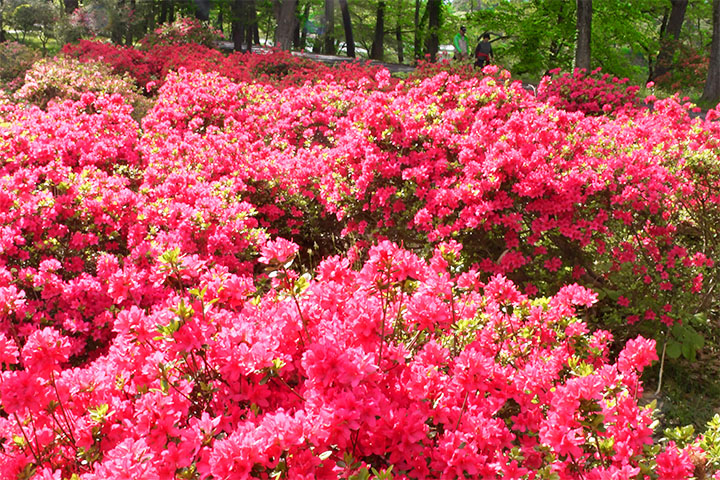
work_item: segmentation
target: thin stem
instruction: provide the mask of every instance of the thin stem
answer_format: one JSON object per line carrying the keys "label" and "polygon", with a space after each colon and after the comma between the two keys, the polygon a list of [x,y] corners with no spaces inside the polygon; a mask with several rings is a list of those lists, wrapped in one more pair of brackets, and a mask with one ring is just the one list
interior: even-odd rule
{"label": "thin stem", "polygon": [[50,373],[51,380],[50,382],[56,395],[61,412],[66,423],[67,428],[70,440],[72,441],[74,447],[76,443],[72,430],[72,424],[70,421],[69,416],[65,409],[62,401],[59,394],[56,383],[54,373],[52,370]]}
{"label": "thin stem", "polygon": [[381,368],[383,348],[385,340],[385,332],[386,320],[387,308],[388,304],[383,297],[382,317],[381,324],[381,331],[379,348],[378,357],[378,368]]}
{"label": "thin stem", "polygon": [[66,432],[62,425],[62,424],[53,411],[50,411],[49,413],[59,429],[61,434],[65,437],[66,441],[75,451],[77,453],[78,449],[68,432]]}
{"label": "thin stem", "polygon": [[[288,289],[298,311],[299,316],[301,320],[305,334],[309,343],[313,342],[312,341],[309,333],[308,326],[308,322],[304,316],[295,291],[295,280],[288,281]],[[283,273],[286,279],[290,280],[291,278],[288,274],[288,270],[283,267]]]}
{"label": "thin stem", "polygon": [[38,456],[38,453],[35,452],[30,441],[25,432],[21,422],[17,414],[14,411],[13,415],[21,431],[23,437],[27,446],[35,460],[38,467],[41,465],[41,461]]}
{"label": "thin stem", "polygon": [[598,439],[597,433],[594,437],[595,441],[595,443],[601,463],[603,467],[608,467],[607,462],[605,458],[602,453],[599,442],[599,437]]}
{"label": "thin stem", "polygon": [[467,402],[469,394],[466,390],[459,417],[455,426],[455,430],[457,431],[461,422],[462,417],[465,411],[467,406]]}
{"label": "thin stem", "polygon": [[297,397],[302,401],[305,402],[306,400],[292,387],[281,377],[279,375],[272,377],[273,380],[277,379],[280,383],[286,387]]}
{"label": "thin stem", "polygon": [[663,377],[664,369],[664,365],[666,354],[666,349],[668,341],[669,329],[664,340],[662,353],[661,358],[660,368],[658,378],[658,384],[657,388],[655,392],[655,396],[659,395],[661,391]]}

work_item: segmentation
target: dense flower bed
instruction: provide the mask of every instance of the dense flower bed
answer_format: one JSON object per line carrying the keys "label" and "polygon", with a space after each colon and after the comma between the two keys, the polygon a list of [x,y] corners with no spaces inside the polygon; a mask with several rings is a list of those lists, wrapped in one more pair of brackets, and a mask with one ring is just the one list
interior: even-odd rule
{"label": "dense flower bed", "polygon": [[[654,338],[671,340],[691,357],[699,345],[691,320],[713,300],[716,246],[719,180],[717,111],[693,122],[675,98],[656,103],[653,112],[628,105],[610,115],[589,116],[534,97],[502,72],[487,68],[484,75],[424,71],[402,82],[384,70],[360,65],[331,69],[286,56],[206,55],[199,62],[186,55],[194,46],[171,46],[107,57],[113,70],[133,74],[132,62],[152,66],[136,82],[155,81],[153,106],[138,124],[125,92],[96,90],[38,107],[0,98],[0,323],[2,478],[68,479],[265,478],[462,478],[689,478],[705,461],[699,446],[654,445],[652,408],[640,406],[642,370],[658,357]],[[116,47],[83,45],[65,49],[83,60],[100,59],[92,50]]]}

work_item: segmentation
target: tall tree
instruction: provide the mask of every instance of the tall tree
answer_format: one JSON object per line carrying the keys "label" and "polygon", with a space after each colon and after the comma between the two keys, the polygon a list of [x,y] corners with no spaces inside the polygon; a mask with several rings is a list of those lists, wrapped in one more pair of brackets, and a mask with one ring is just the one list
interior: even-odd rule
{"label": "tall tree", "polygon": [[681,32],[688,4],[688,0],[671,0],[671,10],[667,21],[663,23],[663,27],[660,34],[660,48],[654,69],[651,65],[649,78],[653,80],[665,75],[670,69],[672,61]]}
{"label": "tall tree", "polygon": [[311,6],[309,2],[306,2],[303,8],[302,14],[299,19],[294,30],[293,39],[293,47],[297,50],[304,51],[306,45],[307,35],[307,30],[306,26],[309,19]]}
{"label": "tall tree", "polygon": [[253,43],[259,43],[259,38],[255,38],[258,27],[257,10],[255,0],[234,0],[232,4],[232,37],[235,51],[252,51],[252,47]]}
{"label": "tall tree", "polygon": [[169,11],[171,7],[171,0],[160,0],[160,11],[158,21],[159,24],[163,24],[168,21]]}
{"label": "tall tree", "polygon": [[397,48],[398,62],[403,64],[404,60],[404,46],[403,42],[402,29],[399,20],[395,28],[395,35],[397,44]]}
{"label": "tall tree", "polygon": [[297,21],[298,21],[296,12],[297,4],[297,0],[274,0],[274,6],[277,23],[275,35],[276,46],[281,49],[285,50],[289,50],[292,44],[293,34]]}
{"label": "tall tree", "polygon": [[335,38],[334,34],[335,16],[335,4],[334,0],[325,0],[324,30],[323,41],[323,53],[329,55],[333,55],[336,53],[335,48]]}
{"label": "tall tree", "polygon": [[199,20],[204,21],[208,21],[210,17],[210,8],[211,10],[210,0],[194,0],[195,6],[195,17]]}
{"label": "tall tree", "polygon": [[345,31],[346,48],[347,56],[352,58],[356,58],[355,47],[355,43],[353,35],[352,24],[347,0],[339,0],[340,5],[342,14],[344,33]]}
{"label": "tall tree", "polygon": [[576,5],[577,9],[576,14],[576,25],[577,35],[575,53],[575,68],[584,69],[588,72],[590,71],[591,57],[591,40],[592,4],[592,0],[576,0]]}
{"label": "tall tree", "polygon": [[69,15],[70,14],[74,12],[78,7],[79,5],[78,0],[64,0],[64,7],[65,13]]}
{"label": "tall tree", "polygon": [[421,57],[421,39],[420,16],[420,0],[415,0],[414,17],[414,55],[417,60]]}
{"label": "tall tree", "polygon": [[231,34],[235,51],[244,51],[244,42],[246,38],[246,32],[248,15],[247,2],[244,0],[234,0],[232,4],[232,11]]}
{"label": "tall tree", "polygon": [[136,0],[129,0],[129,10],[131,14],[131,18],[129,18],[126,24],[125,41],[125,46],[132,46],[134,41],[134,31],[135,23],[133,18],[136,14]]}
{"label": "tall tree", "polygon": [[708,69],[708,73],[701,101],[708,103],[715,104],[720,100],[720,0],[713,0],[712,21],[713,30],[712,31],[712,40],[710,52],[710,60]]}
{"label": "tall tree", "polygon": [[428,16],[428,26],[429,30],[426,45],[426,49],[432,62],[436,62],[440,44],[439,39],[439,33],[441,21],[442,0],[428,0],[427,3],[426,9]]}
{"label": "tall tree", "polygon": [[0,0],[0,43],[6,41],[6,37],[3,25],[3,10],[2,8],[3,4],[3,0]]}
{"label": "tall tree", "polygon": [[384,57],[384,26],[385,4],[385,0],[380,0],[377,4],[376,22],[370,58],[382,61]]}

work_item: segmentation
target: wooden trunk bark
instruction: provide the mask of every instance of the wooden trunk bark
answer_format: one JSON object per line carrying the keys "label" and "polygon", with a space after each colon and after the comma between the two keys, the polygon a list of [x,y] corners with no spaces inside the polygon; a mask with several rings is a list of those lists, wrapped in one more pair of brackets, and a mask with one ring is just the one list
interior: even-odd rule
{"label": "wooden trunk bark", "polygon": [[355,45],[350,14],[347,0],[339,0],[341,10],[342,14],[343,28],[345,33],[346,47],[347,56],[352,58],[356,57],[355,49]]}
{"label": "wooden trunk bark", "polygon": [[710,54],[710,59],[707,79],[701,101],[710,104],[716,104],[720,98],[720,0],[713,0],[712,23],[713,27],[712,40]]}
{"label": "wooden trunk bark", "polygon": [[404,46],[403,42],[402,31],[399,21],[396,25],[395,36],[396,36],[397,48],[398,62],[403,64],[404,60]]}
{"label": "wooden trunk bark", "polygon": [[169,7],[170,0],[161,0],[161,6],[158,21],[159,24],[163,24],[167,22],[168,19]]}
{"label": "wooden trunk bark", "polygon": [[325,0],[325,5],[324,26],[325,28],[323,42],[323,53],[327,55],[335,55],[335,40],[334,33],[335,15],[334,0]]}
{"label": "wooden trunk bark", "polygon": [[[126,24],[125,39],[125,46],[132,46],[134,41],[134,26],[132,20],[128,19]],[[136,15],[136,0],[129,0],[129,8],[132,15]]]}
{"label": "wooden trunk bark", "polygon": [[428,15],[428,28],[429,30],[426,45],[427,52],[430,56],[430,61],[436,62],[440,44],[439,39],[439,32],[441,21],[441,12],[442,0],[428,0],[426,8]]}
{"label": "wooden trunk bark", "polygon": [[291,49],[294,29],[297,22],[297,13],[296,15],[297,0],[275,0],[275,9],[277,24],[275,37],[276,41],[276,47],[285,50]]}
{"label": "wooden trunk bark", "polygon": [[670,14],[667,21],[664,25],[664,29],[661,29],[660,40],[660,49],[651,79],[654,80],[664,75],[670,71],[672,66],[672,60],[677,46],[677,42],[680,36],[688,4],[688,0],[671,0],[672,6]]}
{"label": "wooden trunk bark", "polygon": [[79,5],[78,0],[65,0],[64,3],[64,7],[65,13],[69,15],[70,14],[74,12],[78,7]]}
{"label": "wooden trunk bark", "polygon": [[208,21],[210,13],[210,0],[194,0],[195,5],[195,15],[196,19],[203,21]]}
{"label": "wooden trunk bark", "polygon": [[591,57],[591,32],[592,10],[592,0],[576,0],[577,10],[577,36],[575,54],[575,68],[584,69],[588,72],[590,71]]}
{"label": "wooden trunk bark", "polygon": [[6,36],[3,25],[3,11],[2,13],[3,0],[0,0],[0,43],[5,42],[6,40]]}
{"label": "wooden trunk bark", "polygon": [[246,0],[234,0],[231,6],[232,20],[232,28],[231,32],[234,50],[241,52],[245,50],[245,42],[248,36],[247,34],[248,26],[248,6]]}
{"label": "wooden trunk bark", "polygon": [[370,58],[377,60],[382,61],[384,57],[384,25],[385,1],[380,0],[377,5],[376,22],[372,46],[371,49]]}
{"label": "wooden trunk bark", "polygon": [[254,43],[259,44],[259,37],[256,41],[256,33],[258,29],[257,11],[256,6],[255,0],[248,0],[247,11],[247,15],[248,21],[245,32],[245,41],[247,48],[247,52],[252,52],[252,46]]}
{"label": "wooden trunk bark", "polygon": [[415,0],[414,19],[414,37],[413,42],[414,52],[414,56],[416,60],[420,58],[422,54],[421,49],[421,44],[420,15],[420,0]]}

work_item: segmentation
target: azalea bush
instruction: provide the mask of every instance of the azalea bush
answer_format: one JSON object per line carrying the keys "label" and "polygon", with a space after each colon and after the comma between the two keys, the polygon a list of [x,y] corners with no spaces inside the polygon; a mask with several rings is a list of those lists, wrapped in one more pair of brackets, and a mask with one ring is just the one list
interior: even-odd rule
{"label": "azalea bush", "polygon": [[212,48],[216,46],[217,41],[223,37],[222,32],[213,28],[208,24],[192,18],[181,17],[171,23],[163,24],[142,39],[140,43],[145,48],[150,48],[157,45],[171,45],[194,44]]}
{"label": "azalea bush", "polygon": [[641,474],[657,470],[664,479],[690,475],[694,465],[673,446],[661,452],[652,449],[651,409],[638,407],[639,373],[656,355],[653,342],[639,338],[630,342],[614,363],[608,362],[608,333],[600,331],[591,334],[576,316],[577,309],[591,306],[597,295],[577,285],[566,287],[553,298],[531,300],[500,276],[481,286],[469,273],[454,274],[460,246],[443,243],[429,263],[387,241],[370,249],[368,262],[356,272],[345,257],[331,257],[319,264],[315,280],[290,268],[298,246],[280,238],[264,244],[259,260],[269,267],[268,284],[258,292],[252,282],[173,249],[160,254],[147,268],[166,293],[150,311],[133,306],[118,313],[107,353],[79,368],[62,368],[72,358],[72,342],[53,328],[37,329],[19,346],[8,331],[2,336],[3,363],[11,367],[2,377],[3,408],[10,415],[0,426],[13,442],[5,444],[4,471],[14,476],[101,478],[206,478],[305,476],[355,478],[373,468],[405,478],[454,478],[458,476],[524,475],[533,472],[571,477]]}
{"label": "azalea bush", "polygon": [[550,76],[543,77],[537,90],[538,98],[557,107],[570,111],[580,111],[588,115],[597,115],[609,113],[617,113],[625,109],[632,108],[638,105],[639,101],[637,94],[639,87],[634,85],[628,85],[628,78],[621,79],[605,73],[598,68],[588,73],[583,69],[577,69],[572,73],[566,72],[562,73],[560,69],[550,70]]}
{"label": "azalea bush", "polygon": [[66,44],[62,49],[62,54],[78,59],[83,62],[103,62],[108,64],[117,75],[127,74],[134,78],[138,86],[145,88],[150,83],[150,91],[163,83],[168,73],[184,68],[191,71],[198,70],[208,73],[218,73],[230,79],[240,82],[251,82],[268,83],[280,89],[309,82],[313,83],[319,80],[332,78],[339,82],[352,82],[357,83],[358,79],[371,79],[381,68],[357,62],[331,67],[300,57],[294,56],[288,52],[275,50],[263,55],[235,52],[226,56],[216,49],[203,44],[182,42],[178,43],[151,43],[143,50],[97,41],[81,40],[73,44]]}
{"label": "azalea bush", "polygon": [[655,111],[629,110],[627,115],[590,117],[540,103],[503,72],[489,68],[484,77],[461,78],[442,73],[434,77],[398,82],[379,72],[370,80],[338,84],[332,77],[299,86],[285,85],[282,90],[266,84],[235,82],[216,74],[186,71],[170,77],[160,92],[156,109],[144,120],[143,157],[163,169],[199,169],[206,176],[231,174],[249,186],[243,197],[257,208],[259,223],[271,233],[294,237],[306,249],[331,254],[343,238],[342,250],[353,243],[362,247],[377,238],[390,238],[429,254],[436,242],[452,239],[462,242],[465,265],[475,265],[484,280],[495,274],[506,274],[530,293],[552,294],[566,283],[579,282],[600,292],[596,323],[611,328],[621,339],[642,333],[670,343],[670,355],[691,358],[704,343],[699,333],[707,324],[706,312],[718,303],[712,293],[718,275],[713,258],[718,248],[712,218],[717,207],[714,123],[690,122],[687,107],[672,99],[656,102]]}
{"label": "azalea bush", "polygon": [[7,41],[0,44],[0,88],[12,92],[19,88],[22,84],[25,72],[33,66],[35,62],[39,60],[40,56],[36,51],[31,48],[16,42]]}
{"label": "azalea bush", "polygon": [[45,108],[50,100],[60,101],[68,99],[73,100],[80,100],[85,93],[92,93],[96,95],[117,93],[126,102],[130,104],[137,119],[141,119],[150,108],[150,101],[142,95],[139,89],[127,74],[120,76],[112,73],[108,64],[97,62],[81,62],[72,58],[61,57],[46,59],[37,62],[26,72],[23,85],[15,94],[16,98]]}
{"label": "azalea bush", "polygon": [[144,52],[133,48],[104,42],[81,39],[76,43],[69,43],[64,45],[61,51],[65,56],[78,59],[82,62],[102,62],[109,66],[116,75],[130,75],[140,87],[144,88],[146,84],[152,80],[157,73],[158,67],[148,61]]}
{"label": "azalea bush", "polygon": [[[713,439],[657,442],[652,406],[643,406],[641,372],[660,357],[695,357],[717,302],[717,225],[720,182],[718,111],[692,121],[678,97],[657,101],[652,112],[621,96],[610,99],[621,109],[582,112],[552,98],[537,98],[493,65],[480,72],[425,71],[401,81],[380,68],[355,63],[336,68],[311,64],[285,53],[190,56],[202,46],[163,45],[142,52],[87,42],[64,50],[80,60],[58,59],[46,65],[77,65],[81,74],[103,59],[115,73],[143,64],[134,80],[154,102],[146,114],[132,110],[133,88],[100,88],[92,75],[61,76],[71,93],[34,106],[3,97],[0,106],[0,333],[1,463],[7,478],[370,478],[538,477],[543,478],[687,478],[716,468]],[[595,87],[576,83],[589,96]],[[99,78],[121,80],[106,70]]]}

